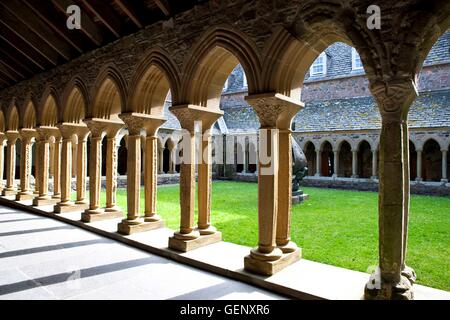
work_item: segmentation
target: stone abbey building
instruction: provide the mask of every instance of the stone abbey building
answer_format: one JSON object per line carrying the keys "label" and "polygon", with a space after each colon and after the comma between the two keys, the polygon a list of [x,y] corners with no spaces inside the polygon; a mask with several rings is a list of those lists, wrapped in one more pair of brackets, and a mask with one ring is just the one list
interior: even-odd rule
{"label": "stone abbey building", "polygon": [[[420,286],[415,285],[414,267],[407,264],[408,227],[410,191],[432,189],[437,193],[448,193],[449,108],[448,97],[450,2],[438,0],[379,0],[375,5],[370,0],[188,1],[112,1],[108,7],[103,2],[10,0],[1,3],[0,26],[0,163],[2,203],[40,212],[127,243],[137,243],[140,235],[152,235],[157,241],[153,247],[141,242],[138,246],[230,276],[301,297],[315,296],[292,288],[296,275],[284,275],[284,285],[273,284],[271,278],[250,277],[254,274],[270,276],[301,261],[301,249],[291,240],[292,136],[298,141],[307,155],[310,175],[305,182],[313,185],[378,188],[378,267],[357,289],[365,299],[413,299]],[[243,253],[234,247],[226,255],[226,259],[237,254],[239,263],[231,267],[225,260],[202,256],[200,249],[197,256],[188,258],[184,253],[221,243],[221,233],[211,223],[212,157],[219,153],[211,144],[220,134],[245,137],[243,164],[215,167],[216,175],[239,177],[257,171],[258,191],[258,242]],[[179,171],[180,201],[180,226],[163,234],[164,214],[157,207],[158,173]],[[67,3],[80,4],[82,19],[75,29],[67,29]],[[127,207],[119,209],[116,199],[118,175],[126,173]],[[179,128],[183,129],[183,139],[159,140]],[[113,221],[112,228],[100,230],[99,221]],[[106,189],[106,207],[100,201],[102,183]],[[326,286],[336,286],[337,279],[327,278]],[[72,195],[72,178],[75,174],[76,197]],[[141,183],[146,194],[142,205],[140,198]],[[182,162],[176,147],[183,142]],[[271,150],[268,162],[261,150]],[[196,150],[205,156],[199,162]],[[250,159],[258,151],[254,165]],[[211,267],[220,260],[226,264]],[[170,107],[166,102],[170,91]]]}
{"label": "stone abbey building", "polygon": [[[353,47],[343,43],[335,43],[328,47],[313,64],[306,75],[302,91],[301,100],[305,102],[305,108],[299,111],[293,122],[293,134],[307,156],[309,175],[302,184],[311,186],[350,188],[365,190],[377,190],[379,136],[381,124],[381,118],[375,102],[370,93],[362,64],[358,54]],[[450,160],[448,156],[450,141],[450,32],[446,32],[435,44],[426,59],[419,77],[419,96],[412,105],[409,113],[410,139],[410,175],[412,192],[430,194],[450,195],[448,175],[450,171]],[[221,108],[224,112],[224,124],[219,128],[223,134],[239,136],[247,138],[246,153],[255,150],[248,146],[248,139],[256,135],[260,125],[256,114],[244,98],[247,93],[247,80],[240,64],[231,74],[225,85],[221,101]],[[256,164],[247,162],[236,164],[224,172],[220,166],[217,170],[217,175],[245,181],[257,181],[257,171]]]}

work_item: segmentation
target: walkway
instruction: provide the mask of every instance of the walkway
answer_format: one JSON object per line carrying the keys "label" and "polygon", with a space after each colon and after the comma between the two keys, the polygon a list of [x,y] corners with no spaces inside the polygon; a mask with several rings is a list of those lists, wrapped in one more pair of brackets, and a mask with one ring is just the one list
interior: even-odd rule
{"label": "walkway", "polygon": [[283,297],[255,287],[181,264],[128,246],[52,219],[31,214],[15,209],[0,206],[0,299],[279,299]]}

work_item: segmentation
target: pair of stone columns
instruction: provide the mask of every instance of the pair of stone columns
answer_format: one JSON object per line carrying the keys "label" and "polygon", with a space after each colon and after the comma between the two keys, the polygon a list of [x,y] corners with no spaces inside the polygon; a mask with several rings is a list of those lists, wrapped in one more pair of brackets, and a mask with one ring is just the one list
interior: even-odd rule
{"label": "pair of stone columns", "polygon": [[36,137],[36,130],[24,128],[19,131],[22,143],[21,148],[21,153],[20,176],[20,192],[16,196],[16,200],[20,201],[33,199],[36,196],[30,188],[31,164],[31,155],[33,141]]}
{"label": "pair of stone columns", "polygon": [[[117,134],[124,125],[122,121],[96,118],[90,118],[84,120],[91,133],[91,138],[89,166],[89,206],[82,214],[82,222],[89,222],[107,219],[122,217],[123,213],[116,205],[117,173],[117,153],[116,142]],[[101,180],[102,143],[103,134],[106,134],[107,142],[106,165],[106,207],[101,209],[100,204]]]}
{"label": "pair of stone columns", "polygon": [[252,250],[250,254],[244,258],[244,269],[264,275],[270,275],[280,270],[286,266],[300,259],[301,251],[290,239],[291,196],[292,192],[292,164],[291,123],[293,118],[304,105],[280,94],[268,93],[249,96],[245,98],[255,111],[261,124],[259,137],[258,176],[258,247]]}
{"label": "pair of stone columns", "polygon": [[[123,113],[119,115],[128,129],[129,133],[127,143],[127,218],[118,224],[118,232],[124,234],[128,234],[156,229],[164,226],[164,222],[156,211],[158,162],[157,164],[158,143],[157,132],[159,128],[166,120],[165,118],[151,115],[129,112],[131,113]],[[144,156],[145,154],[144,173],[145,211],[143,219],[140,213],[141,162],[141,130],[146,131]]]}
{"label": "pair of stone columns", "polygon": [[[37,181],[39,193],[38,196],[33,199],[33,205],[37,206],[53,204],[60,200],[60,160],[61,152],[60,148],[61,142],[61,137],[58,128],[49,126],[41,126],[36,129],[37,135],[36,147],[37,161]],[[53,195],[50,195],[48,190],[49,182],[50,153],[49,146],[51,137],[55,137],[55,149],[54,153],[55,159],[53,163],[54,164],[53,191]]]}
{"label": "pair of stone columns", "polygon": [[[54,208],[55,213],[83,210],[88,209],[88,204],[86,200],[86,148],[89,131],[88,127],[84,124],[80,123],[61,123],[58,127],[61,133],[62,139],[61,173],[61,198]],[[71,201],[71,192],[72,176],[73,172],[72,167],[72,162],[75,157],[77,169],[76,175],[76,192],[77,194],[75,202]],[[74,157],[72,151],[74,150],[73,145],[73,135],[77,135],[77,151]]]}
{"label": "pair of stone columns", "polygon": [[[208,110],[207,108],[194,105],[179,105],[170,107],[171,112],[177,117],[182,127],[185,131],[181,144],[183,153],[180,165],[180,204],[181,210],[180,229],[173,236],[169,238],[169,247],[176,250],[185,252],[205,245],[220,241],[222,235],[211,224],[210,216],[211,202],[212,169],[211,148],[211,139],[210,130],[212,126],[224,113],[219,110]],[[195,170],[198,162],[198,223],[196,228],[194,224],[195,182]],[[200,153],[203,159],[196,159],[196,124],[201,124],[201,129],[200,133],[202,134]]]}
{"label": "pair of stone columns", "polygon": [[2,191],[2,196],[11,196],[17,194],[17,189],[14,183],[15,177],[16,155],[16,149],[15,151],[16,142],[19,136],[19,132],[12,130],[8,130],[5,134],[7,140],[6,143],[6,184]]}

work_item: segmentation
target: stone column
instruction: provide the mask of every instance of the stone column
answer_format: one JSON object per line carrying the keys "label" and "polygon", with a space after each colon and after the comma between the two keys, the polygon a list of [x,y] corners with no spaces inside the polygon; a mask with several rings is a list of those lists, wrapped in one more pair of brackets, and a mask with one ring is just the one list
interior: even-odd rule
{"label": "stone column", "polygon": [[441,182],[446,183],[448,182],[447,163],[447,159],[448,151],[446,150],[441,150],[442,152],[442,177]]}
{"label": "stone column", "polygon": [[55,138],[53,157],[53,194],[52,198],[55,199],[59,200],[61,196],[60,174],[61,170],[61,143],[62,139],[60,135]]}
{"label": "stone column", "polygon": [[55,142],[53,141],[49,141],[49,178],[53,178],[54,174],[54,170],[55,150]]}
{"label": "stone column", "polygon": [[400,79],[387,82],[376,82],[371,84],[371,90],[378,104],[382,119],[382,125],[380,137],[379,196],[379,267],[372,275],[365,289],[365,299],[413,299],[412,286],[414,279],[414,271],[405,264],[406,243],[407,235],[407,223],[409,195],[409,183],[404,180],[408,178],[406,172],[408,158],[405,154],[407,150],[405,141],[408,141],[407,115],[410,105],[417,95],[417,91],[414,82],[410,79]]}
{"label": "stone column", "polygon": [[91,132],[91,137],[89,167],[89,208],[82,213],[82,222],[89,222],[122,217],[123,213],[119,211],[115,211],[107,212],[100,207],[101,176],[102,146],[102,137],[104,133],[115,136],[118,130],[117,127],[122,127],[123,123],[117,121],[93,118],[84,120]]}
{"label": "stone column", "polygon": [[290,242],[290,216],[292,164],[291,133],[290,129],[292,119],[303,105],[288,97],[279,94],[269,93],[249,96],[245,98],[255,111],[261,124],[259,139],[259,150],[258,163],[259,167],[258,178],[258,248],[252,249],[249,256],[245,257],[244,262],[245,269],[254,272],[265,275],[271,275],[300,258],[300,251],[294,243]]}
{"label": "stone column", "polygon": [[37,148],[39,149],[38,153],[39,159],[38,161],[39,165],[39,196],[33,199],[33,205],[36,206],[54,204],[57,200],[52,198],[48,193],[49,177],[49,170],[50,158],[49,151],[50,137],[59,135],[59,130],[55,127],[50,127],[42,126],[37,129],[38,136],[38,141]]}
{"label": "stone column", "polygon": [[243,169],[243,173],[248,173],[249,169],[248,170],[249,162],[249,148],[248,144],[247,137],[245,137],[244,144],[244,158]]}
{"label": "stone column", "polygon": [[77,158],[78,152],[77,153],[78,144],[78,140],[76,144],[74,140],[72,140],[72,173],[71,171],[72,178],[76,178],[77,174]]}
{"label": "stone column", "polygon": [[[156,159],[155,154],[157,142],[157,131],[161,124],[165,122],[166,118],[137,113],[123,113],[119,115],[126,125],[129,132],[127,143],[128,156],[127,161],[127,218],[123,220],[118,226],[118,231],[123,234],[130,234],[136,232],[146,231],[162,227],[164,224],[160,217],[156,214]],[[145,130],[147,134],[146,145],[146,160],[144,172],[145,176],[145,219],[140,218],[140,197],[141,175],[141,130]]]}
{"label": "stone column", "polygon": [[32,142],[35,136],[36,132],[34,129],[21,129],[20,132],[21,140],[22,138],[21,155],[20,176],[21,188],[20,192],[16,196],[16,200],[20,201],[33,199],[34,195],[30,188],[31,162],[31,152]]}
{"label": "stone column", "polygon": [[8,196],[15,195],[17,192],[16,186],[14,185],[16,152],[15,148],[16,142],[20,134],[16,131],[12,131],[8,130],[6,133],[7,141],[6,176],[6,185],[2,192],[2,196]]}
{"label": "stone column", "polygon": [[320,177],[321,175],[321,152],[323,152],[319,149],[317,150],[316,151],[316,173],[315,175],[316,177]]}
{"label": "stone column", "polygon": [[77,192],[75,204],[78,208],[83,209],[87,209],[89,206],[88,202],[86,199],[86,186],[87,166],[86,162],[87,152],[87,140],[89,133],[89,129],[84,126],[76,129],[76,133],[78,138],[77,151],[77,162],[76,185],[76,192]]}
{"label": "stone column", "polygon": [[358,151],[356,150],[352,150],[352,174],[351,178],[358,178]]}
{"label": "stone column", "polygon": [[106,165],[106,205],[105,212],[121,212],[121,209],[116,205],[117,179],[117,160],[118,156],[117,139],[117,135],[123,125],[115,125],[108,125],[107,134],[107,142]]}
{"label": "stone column", "polygon": [[74,207],[74,204],[71,200],[71,195],[72,165],[72,135],[74,134],[72,126],[69,124],[63,124],[59,126],[61,134],[62,140],[61,165],[61,197],[60,202],[57,203],[54,208],[54,212],[57,213],[69,211],[72,211]]}
{"label": "stone column", "polygon": [[416,149],[417,159],[417,164],[416,162],[417,167],[416,170],[417,172],[416,177],[416,181],[420,182],[420,181],[424,180],[422,178],[422,150],[420,149]]}
{"label": "stone column", "polygon": [[39,195],[39,183],[40,177],[39,179],[40,173],[39,175],[40,169],[40,156],[39,151],[40,153],[39,135],[37,134],[35,138],[36,138],[34,143],[35,147],[34,159],[35,169],[35,174],[34,179],[35,181],[34,190],[33,194],[38,195]]}
{"label": "stone column", "polygon": [[6,138],[6,135],[2,132],[0,132],[0,192],[2,192],[4,187],[3,174],[4,176],[4,142]]}
{"label": "stone column", "polygon": [[175,145],[173,141],[171,140],[168,141],[169,159],[169,169],[168,173],[170,174],[174,174],[175,173],[174,166],[175,160],[174,162],[175,156],[175,151],[174,153],[175,147]]}
{"label": "stone column", "polygon": [[339,154],[338,150],[333,150],[334,156],[334,164],[333,162],[334,168],[334,172],[333,177],[338,177],[339,175],[338,171],[339,169]]}
{"label": "stone column", "polygon": [[377,173],[378,165],[378,152],[375,148],[375,150],[372,150],[372,175],[371,179],[377,179],[378,171]]}
{"label": "stone column", "polygon": [[164,146],[159,146],[158,157],[159,168],[158,171],[159,174],[164,174],[163,168],[164,164]]}
{"label": "stone column", "polygon": [[157,169],[158,159],[157,155],[158,151],[158,138],[156,134],[150,134],[146,136],[145,143],[145,153],[144,173],[145,209],[145,216],[147,221],[156,221],[161,219],[157,214],[157,210],[156,206],[157,202],[157,183],[158,171]]}
{"label": "stone column", "polygon": [[[221,240],[221,236],[220,232],[215,232],[211,234],[207,234],[201,235],[199,231],[195,229],[194,222],[195,184],[196,145],[195,132],[195,122],[201,123],[202,128],[210,128],[217,119],[224,114],[220,110],[212,111],[200,106],[190,105],[180,105],[178,106],[172,106],[170,109],[179,120],[182,128],[184,129],[181,145],[183,154],[180,165],[180,202],[181,212],[180,227],[179,231],[175,233],[173,237],[169,238],[169,247],[173,249],[185,252]],[[208,193],[208,188],[211,182],[207,180],[207,171],[204,166],[199,172],[199,181],[200,181],[198,193]],[[204,211],[211,207],[209,203],[203,203],[198,206],[203,208],[202,215],[204,217],[209,215],[209,211]],[[209,201],[209,195],[200,199],[200,201]]]}
{"label": "stone column", "polygon": [[217,118],[211,117],[210,121],[211,123],[202,123],[202,135],[200,143],[200,152],[201,158],[198,162],[198,229],[201,235],[211,235],[217,232],[217,229],[211,225],[211,219],[210,215],[211,205],[212,179],[212,159],[211,136],[211,127],[221,114],[217,114]]}

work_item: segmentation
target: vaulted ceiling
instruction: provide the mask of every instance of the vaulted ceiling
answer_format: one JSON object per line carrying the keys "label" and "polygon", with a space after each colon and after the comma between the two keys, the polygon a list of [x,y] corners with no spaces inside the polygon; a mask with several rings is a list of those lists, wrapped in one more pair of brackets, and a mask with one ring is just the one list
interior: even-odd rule
{"label": "vaulted ceiling", "polygon": [[[165,20],[176,14],[187,10],[204,0],[39,0],[1,0],[0,5],[0,90],[28,78],[33,75],[52,68],[68,61],[86,52],[102,46],[119,38],[137,31],[148,25],[161,20]],[[81,29],[69,30],[66,25],[68,16],[66,12],[69,5],[78,5],[81,10]]]}

